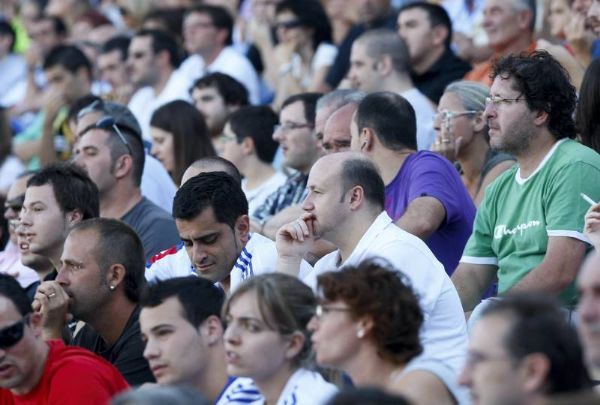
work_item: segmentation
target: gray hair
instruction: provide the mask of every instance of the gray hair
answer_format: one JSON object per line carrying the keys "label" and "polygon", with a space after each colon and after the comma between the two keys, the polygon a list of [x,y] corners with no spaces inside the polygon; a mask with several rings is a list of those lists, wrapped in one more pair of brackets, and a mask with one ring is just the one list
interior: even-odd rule
{"label": "gray hair", "polygon": [[352,103],[359,104],[366,95],[367,93],[362,91],[347,89],[338,89],[326,94],[319,98],[316,105],[316,109],[319,110],[323,108],[331,109],[333,111],[337,110],[342,107],[348,104]]}
{"label": "gray hair", "polygon": [[401,73],[408,73],[410,70],[410,56],[407,46],[402,38],[394,31],[387,29],[374,29],[366,32],[357,39],[361,44],[365,46],[367,55],[371,58],[378,59],[387,54],[391,59],[394,71]]}
{"label": "gray hair", "polygon": [[485,100],[490,94],[489,88],[485,85],[477,82],[469,81],[459,81],[449,84],[443,93],[453,93],[458,97],[465,110],[484,111],[485,107]]}

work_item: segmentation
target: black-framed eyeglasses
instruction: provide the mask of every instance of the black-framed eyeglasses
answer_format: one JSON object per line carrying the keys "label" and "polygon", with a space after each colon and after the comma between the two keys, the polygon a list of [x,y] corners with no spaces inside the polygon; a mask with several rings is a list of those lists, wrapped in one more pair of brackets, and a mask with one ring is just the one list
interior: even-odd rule
{"label": "black-framed eyeglasses", "polygon": [[298,28],[304,26],[303,22],[301,21],[296,19],[296,20],[283,21],[275,23],[275,28],[278,29],[282,28],[285,29],[289,29]]}
{"label": "black-framed eyeglasses", "polygon": [[0,349],[7,349],[17,344],[22,338],[24,334],[24,330],[25,324],[29,323],[29,314],[20,320],[15,323],[4,328],[0,329]]}
{"label": "black-framed eyeglasses", "polygon": [[111,116],[105,115],[98,120],[92,127],[107,130],[113,130],[118,136],[122,142],[126,147],[130,155],[133,155],[132,150],[126,138],[117,125],[115,119]]}

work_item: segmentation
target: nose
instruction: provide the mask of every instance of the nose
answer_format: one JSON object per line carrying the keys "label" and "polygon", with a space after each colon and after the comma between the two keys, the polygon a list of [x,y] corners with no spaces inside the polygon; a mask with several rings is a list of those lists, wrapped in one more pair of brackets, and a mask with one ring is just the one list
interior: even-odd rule
{"label": "nose", "polygon": [[57,275],[55,280],[62,286],[66,286],[70,284],[67,273],[69,272],[65,269],[64,263],[59,270],[58,269]]}
{"label": "nose", "polygon": [[282,136],[283,132],[281,128],[282,127],[279,127],[275,129],[272,136],[273,140],[280,143],[282,139]]}
{"label": "nose", "polygon": [[223,336],[225,343],[232,345],[238,345],[240,341],[239,335],[234,324],[230,323],[225,330]]}
{"label": "nose", "polygon": [[201,265],[206,259],[208,255],[207,254],[200,244],[194,244],[192,247],[192,261],[196,266],[196,264]]}
{"label": "nose", "polygon": [[483,114],[486,119],[495,115],[496,113],[496,111],[495,106],[493,102],[489,102],[491,103],[486,103],[485,108]]}
{"label": "nose", "polygon": [[589,322],[593,321],[597,319],[600,305],[594,303],[594,300],[590,299],[590,298],[583,295],[580,300],[578,311],[579,316],[582,322]]}
{"label": "nose", "polygon": [[152,339],[148,339],[145,345],[145,347],[143,353],[143,357],[147,360],[155,359],[159,357],[160,352],[158,347],[159,346],[154,344],[154,340]]}
{"label": "nose", "polygon": [[158,149],[155,142],[153,142],[152,145],[150,152],[151,155],[155,157],[157,156],[158,150]]}
{"label": "nose", "polygon": [[312,332],[313,332],[317,331],[319,322],[317,317],[315,316],[317,315],[313,315],[307,325],[307,329]]}
{"label": "nose", "polygon": [[302,209],[305,211],[309,212],[314,210],[314,204],[312,201],[311,196],[311,192],[309,192],[309,193],[305,199],[302,204]]}

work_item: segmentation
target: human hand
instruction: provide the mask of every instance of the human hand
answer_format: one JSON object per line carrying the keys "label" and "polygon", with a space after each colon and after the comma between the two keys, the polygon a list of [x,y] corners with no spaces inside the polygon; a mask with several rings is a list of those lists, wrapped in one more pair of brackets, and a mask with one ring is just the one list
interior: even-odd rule
{"label": "human hand", "polygon": [[591,206],[587,212],[585,216],[584,235],[589,239],[596,250],[600,250],[600,203]]}
{"label": "human hand", "polygon": [[54,281],[45,281],[39,285],[32,304],[32,309],[36,312],[40,312],[42,316],[42,326],[45,336],[60,338],[62,330],[65,325],[71,318],[68,312],[69,296],[58,282]]}
{"label": "human hand", "polygon": [[300,259],[313,249],[314,243],[319,237],[319,227],[315,215],[311,213],[304,213],[298,219],[283,226],[276,232],[276,247],[280,258],[285,257]]}
{"label": "human hand", "polygon": [[461,137],[456,137],[450,132],[444,132],[440,131],[434,142],[431,146],[431,151],[435,152],[445,157],[452,162],[456,161],[459,149],[463,138]]}

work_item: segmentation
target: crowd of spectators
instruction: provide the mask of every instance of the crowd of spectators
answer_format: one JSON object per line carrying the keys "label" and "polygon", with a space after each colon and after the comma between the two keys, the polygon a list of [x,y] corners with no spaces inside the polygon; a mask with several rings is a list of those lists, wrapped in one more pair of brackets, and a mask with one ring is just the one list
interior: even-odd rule
{"label": "crowd of spectators", "polygon": [[0,404],[271,404],[275,405],[394,404],[531,404],[600,403],[600,251],[600,0],[2,0],[0,7],[0,202],[5,206],[0,228]]}

